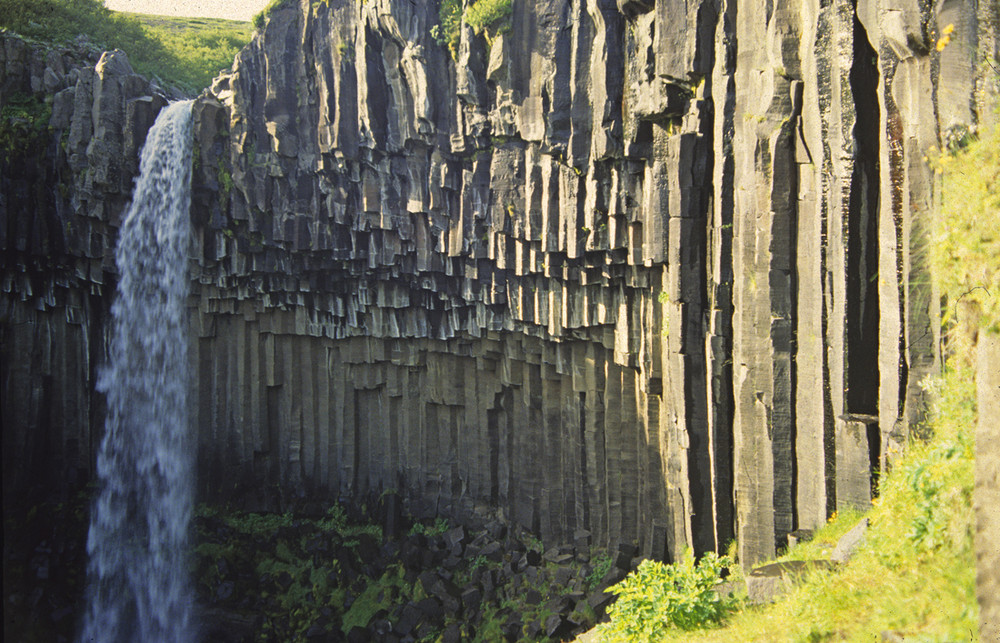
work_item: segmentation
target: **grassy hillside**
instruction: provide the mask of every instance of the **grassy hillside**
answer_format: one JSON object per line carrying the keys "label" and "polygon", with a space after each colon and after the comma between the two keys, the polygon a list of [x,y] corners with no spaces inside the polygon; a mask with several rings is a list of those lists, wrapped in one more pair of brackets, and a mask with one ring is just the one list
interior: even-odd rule
{"label": "grassy hillside", "polygon": [[197,88],[207,87],[221,70],[229,69],[237,52],[250,41],[253,32],[252,23],[210,18],[183,18],[143,15],[135,15],[147,33],[161,42],[177,59],[179,67],[168,72],[181,81]]}
{"label": "grassy hillside", "polygon": [[[849,563],[839,570],[814,572],[801,586],[771,606],[738,606],[720,626],[690,631],[670,630],[661,640],[698,642],[769,641],[819,642],[899,640],[929,642],[978,640],[972,507],[975,426],[977,421],[975,375],[971,350],[977,333],[1000,331],[1000,235],[996,218],[1000,208],[1000,129],[977,140],[960,142],[951,150],[931,150],[927,160],[941,176],[942,205],[934,227],[930,250],[933,276],[943,295],[944,331],[950,353],[946,372],[923,383],[935,401],[924,432],[928,440],[912,442],[902,462],[884,480],[880,497],[866,514],[871,524],[866,543]],[[839,537],[858,522],[862,514],[833,517],[811,542],[795,547],[779,560],[827,559]],[[601,640],[626,640],[617,633],[629,630],[625,623],[615,622],[599,629]],[[650,604],[664,599],[657,595]]]}
{"label": "grassy hillside", "polygon": [[71,42],[83,33],[96,47],[103,49],[119,48],[126,51],[135,70],[143,74],[152,75],[191,94],[200,92],[220,70],[230,67],[234,56],[252,35],[251,23],[216,19],[143,16],[110,11],[98,0],[0,0],[0,28],[5,28],[34,39],[58,43]]}
{"label": "grassy hillside", "polygon": [[[884,641],[883,633],[891,633],[909,641],[968,641],[976,638],[978,612],[975,597],[975,561],[972,543],[973,438],[975,422],[974,380],[968,370],[952,369],[942,379],[929,383],[939,395],[931,425],[936,437],[925,443],[914,443],[903,464],[889,476],[880,500],[867,514],[871,526],[866,543],[850,562],[835,572],[815,572],[803,585],[770,607],[745,607],[732,615],[724,628],[686,633],[677,632],[667,640],[688,641]],[[791,549],[781,560],[828,558],[839,536],[852,527],[861,516],[855,515],[835,517],[810,543]]]}

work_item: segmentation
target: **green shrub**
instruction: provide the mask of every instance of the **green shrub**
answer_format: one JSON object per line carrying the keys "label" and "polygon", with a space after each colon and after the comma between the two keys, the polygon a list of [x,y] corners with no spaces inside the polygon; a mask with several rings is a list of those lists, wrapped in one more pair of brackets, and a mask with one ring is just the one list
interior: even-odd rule
{"label": "green shrub", "polygon": [[587,585],[589,589],[594,589],[604,577],[610,569],[613,561],[611,556],[606,552],[602,552],[594,557],[592,561],[592,568],[586,579]]}
{"label": "green shrub", "polygon": [[494,34],[506,31],[509,27],[509,18],[512,11],[511,0],[477,0],[463,12],[461,0],[441,0],[438,11],[439,23],[431,28],[431,35],[439,44],[447,46],[453,58],[457,59],[462,23],[469,25],[476,34]]}
{"label": "green shrub", "polygon": [[465,11],[464,20],[478,35],[489,28],[494,28],[498,31],[502,31],[506,25],[497,25],[502,21],[506,20],[512,13],[511,0],[478,0]]}
{"label": "green shrub", "polygon": [[415,598],[415,585],[406,581],[404,567],[397,563],[389,566],[377,581],[369,583],[343,616],[341,629],[346,633],[350,632],[353,627],[365,627],[379,610],[392,608],[394,602],[406,602]]}
{"label": "green shrub", "polygon": [[429,526],[419,522],[413,524],[409,532],[410,535],[423,535],[429,537],[440,536],[450,529],[449,523],[445,518],[438,517],[433,524]]}
{"label": "green shrub", "polygon": [[0,111],[0,154],[7,155],[17,149],[25,151],[36,145],[47,129],[51,113],[51,106],[35,97],[26,95],[18,92],[9,96]]}
{"label": "green shrub", "polygon": [[250,513],[234,512],[223,519],[228,525],[239,532],[252,535],[256,537],[268,536],[280,529],[293,526],[294,520],[292,514],[287,512],[282,514],[274,513]]}
{"label": "green shrub", "polygon": [[431,34],[439,44],[447,46],[452,54],[453,58],[457,58],[457,52],[460,39],[460,31],[462,19],[462,13],[461,0],[441,0],[438,11],[439,19],[439,24],[432,27]]}
{"label": "green shrub", "polygon": [[733,599],[721,596],[716,587],[720,582],[720,571],[731,564],[729,557],[719,557],[713,553],[707,554],[696,564],[690,548],[682,561],[670,565],[650,560],[643,561],[636,570],[609,591],[617,595],[619,599],[607,610],[612,622],[602,627],[601,632],[608,640],[643,641],[661,640],[671,629],[692,630],[718,622],[736,606]]}

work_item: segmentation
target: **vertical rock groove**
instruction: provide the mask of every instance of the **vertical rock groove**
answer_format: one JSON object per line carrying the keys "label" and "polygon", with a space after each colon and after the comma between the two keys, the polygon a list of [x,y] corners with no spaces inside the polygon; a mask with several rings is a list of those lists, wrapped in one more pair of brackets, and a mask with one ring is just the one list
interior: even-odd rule
{"label": "vertical rock groove", "polygon": [[854,30],[853,62],[849,76],[856,120],[852,137],[855,148],[855,158],[852,176],[848,216],[847,319],[848,362],[847,409],[850,414],[877,414],[878,372],[871,361],[878,349],[878,302],[877,298],[878,260],[877,229],[879,202],[879,150],[881,143],[880,114],[877,97],[878,82],[877,55],[869,43],[868,35],[859,19],[855,17]]}

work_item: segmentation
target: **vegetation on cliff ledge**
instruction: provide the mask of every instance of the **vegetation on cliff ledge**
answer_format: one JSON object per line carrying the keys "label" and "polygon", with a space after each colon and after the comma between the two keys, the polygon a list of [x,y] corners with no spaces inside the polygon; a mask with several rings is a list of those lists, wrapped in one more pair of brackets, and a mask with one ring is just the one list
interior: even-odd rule
{"label": "vegetation on cliff ledge", "polygon": [[59,43],[75,42],[82,34],[96,50],[120,49],[126,52],[133,67],[138,73],[155,77],[188,93],[196,93],[208,86],[221,69],[229,68],[236,53],[251,39],[250,23],[229,20],[135,15],[111,11],[99,0],[0,0],[0,27],[40,41]]}
{"label": "vegetation on cliff ledge", "polygon": [[[975,593],[975,563],[972,540],[973,436],[975,421],[975,399],[971,373],[966,369],[950,369],[945,376],[927,384],[937,397],[929,425],[935,436],[927,442],[914,442],[901,464],[887,477],[880,497],[866,515],[871,523],[863,546],[847,564],[834,570],[819,570],[807,573],[805,582],[770,606],[743,606],[719,628],[688,632],[673,631],[665,640],[692,641],[857,641],[890,640],[948,641],[973,640],[978,627]],[[860,515],[834,516],[812,541],[792,548],[779,560],[811,560],[828,558],[839,537],[858,522]]]}
{"label": "vegetation on cliff ledge", "polygon": [[253,27],[258,31],[262,31],[266,24],[267,20],[271,13],[280,8],[290,7],[295,5],[294,0],[272,0],[265,8],[253,16],[252,21]]}
{"label": "vegetation on cliff ledge", "polygon": [[509,28],[509,19],[512,13],[511,0],[478,0],[467,7],[463,12],[461,0],[441,0],[438,11],[440,23],[431,29],[431,34],[439,44],[447,46],[453,58],[457,59],[462,23],[469,25],[476,34],[486,33],[488,38]]}

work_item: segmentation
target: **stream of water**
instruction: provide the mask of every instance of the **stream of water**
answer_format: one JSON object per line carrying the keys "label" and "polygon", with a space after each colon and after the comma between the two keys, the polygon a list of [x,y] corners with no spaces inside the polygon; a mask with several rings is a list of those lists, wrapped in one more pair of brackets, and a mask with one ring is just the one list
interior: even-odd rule
{"label": "stream of water", "polygon": [[107,394],[108,418],[96,463],[101,489],[93,507],[87,545],[89,555],[87,600],[80,641],[100,643],[193,641],[192,593],[187,566],[188,537],[193,507],[193,446],[188,424],[188,370],[186,319],[187,263],[190,243],[191,101],[174,103],[162,110],[146,139],[132,201],[120,228],[116,259],[120,277],[116,300],[112,307],[113,323],[110,363],[102,373],[97,387]]}

